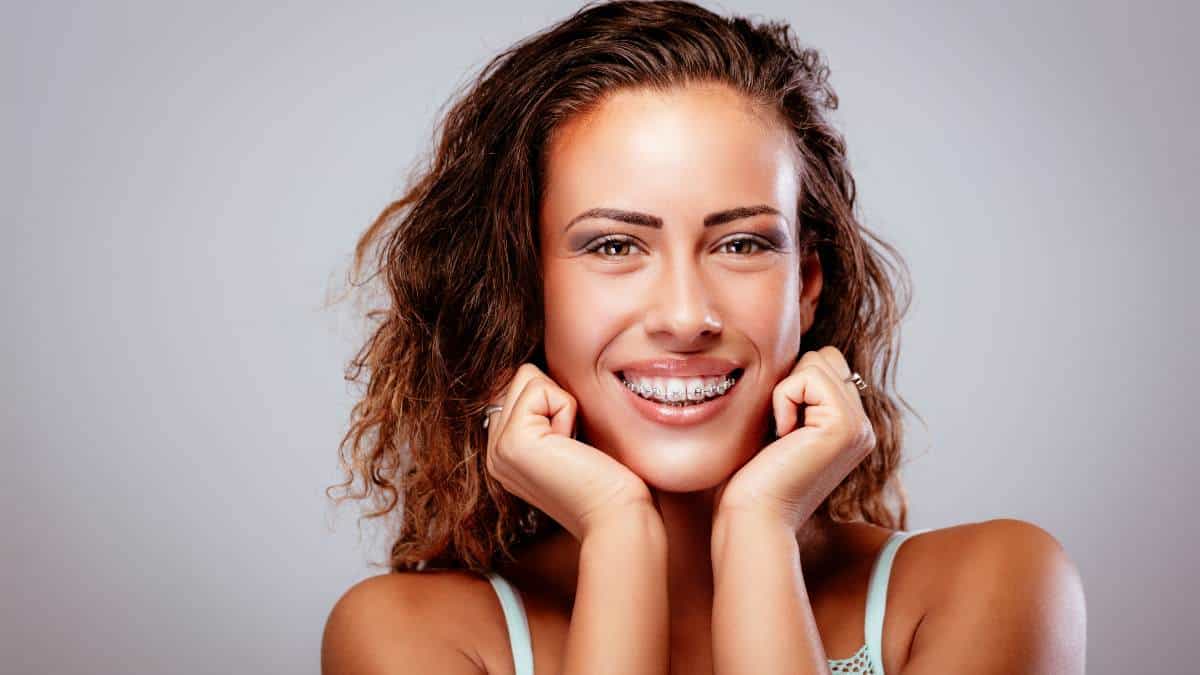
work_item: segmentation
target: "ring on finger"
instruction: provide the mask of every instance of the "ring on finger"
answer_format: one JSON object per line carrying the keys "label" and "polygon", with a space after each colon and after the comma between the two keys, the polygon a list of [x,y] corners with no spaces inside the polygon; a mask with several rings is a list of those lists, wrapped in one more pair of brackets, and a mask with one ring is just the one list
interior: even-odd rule
{"label": "ring on finger", "polygon": [[500,412],[503,408],[503,406],[499,404],[490,404],[485,407],[483,414],[483,428],[487,429],[489,425],[490,416],[494,413]]}
{"label": "ring on finger", "polygon": [[857,387],[860,392],[864,392],[869,388],[858,372],[852,372],[850,376],[844,379],[843,382],[852,383]]}

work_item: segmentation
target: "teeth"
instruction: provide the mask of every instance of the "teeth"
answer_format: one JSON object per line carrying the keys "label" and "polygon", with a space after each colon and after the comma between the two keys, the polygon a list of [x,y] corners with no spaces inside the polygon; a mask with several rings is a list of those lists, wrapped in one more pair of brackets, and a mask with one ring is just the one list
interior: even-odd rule
{"label": "teeth", "polygon": [[628,377],[622,374],[623,380],[627,388],[645,398],[676,405],[687,405],[723,395],[737,382],[734,377],[702,377],[679,378],[646,377],[636,376]]}

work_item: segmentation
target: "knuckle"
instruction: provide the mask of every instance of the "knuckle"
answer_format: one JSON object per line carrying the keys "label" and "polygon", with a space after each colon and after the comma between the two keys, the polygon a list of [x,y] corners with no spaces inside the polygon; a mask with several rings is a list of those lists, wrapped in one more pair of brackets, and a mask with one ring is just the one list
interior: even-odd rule
{"label": "knuckle", "polygon": [[799,371],[786,377],[782,380],[774,387],[772,396],[774,400],[782,401],[787,398],[787,392],[799,386],[803,380],[803,376]]}
{"label": "knuckle", "polygon": [[518,368],[517,373],[522,376],[532,378],[541,374],[540,369],[535,365],[526,361]]}
{"label": "knuckle", "polygon": [[836,347],[832,345],[827,345],[818,350],[819,353],[827,357],[840,359],[843,358],[842,352]]}
{"label": "knuckle", "polygon": [[817,374],[822,372],[821,367],[814,361],[810,361],[802,364],[797,374],[809,373],[810,374]]}
{"label": "knuckle", "polygon": [[538,384],[545,388],[567,396],[568,398],[572,398],[558,383],[547,375],[541,374],[538,378]]}
{"label": "knuckle", "polygon": [[873,451],[877,443],[877,438],[873,426],[868,418],[865,415],[860,418],[857,429],[856,441],[866,455]]}
{"label": "knuckle", "polygon": [[811,363],[820,358],[821,358],[818,351],[809,351],[804,353],[801,357],[799,361],[800,363],[805,364]]}
{"label": "knuckle", "polygon": [[529,370],[528,364],[523,364],[517,368],[509,378],[508,382],[505,389],[505,396],[510,397],[519,394],[524,385],[531,377]]}

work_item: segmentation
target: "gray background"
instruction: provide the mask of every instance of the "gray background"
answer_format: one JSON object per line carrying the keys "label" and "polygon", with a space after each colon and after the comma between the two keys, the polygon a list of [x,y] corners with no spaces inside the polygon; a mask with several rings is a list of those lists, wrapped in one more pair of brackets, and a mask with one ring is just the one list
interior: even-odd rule
{"label": "gray background", "polygon": [[[335,452],[354,396],[340,376],[362,330],[351,305],[323,306],[340,287],[356,234],[394,197],[415,155],[426,148],[436,112],[457,85],[501,48],[574,10],[570,2],[376,3],[293,2],[286,6],[214,0],[202,3],[6,3],[1,31],[2,66],[3,303],[0,510],[4,515],[0,653],[10,673],[316,672],[322,624],[331,605],[380,555],[378,541],[356,532],[352,510],[330,508],[321,490],[339,477]],[[1174,672],[1194,647],[1197,551],[1193,486],[1196,473],[1196,224],[1198,162],[1196,48],[1186,44],[1199,12],[1183,3],[957,3],[929,4],[762,2],[708,6],[784,19],[830,59],[867,223],[899,247],[912,267],[917,299],[904,332],[899,387],[929,424],[912,423],[906,479],[915,529],[1009,516],[1034,521],[1058,537],[1081,569],[1087,593],[1090,673]]]}

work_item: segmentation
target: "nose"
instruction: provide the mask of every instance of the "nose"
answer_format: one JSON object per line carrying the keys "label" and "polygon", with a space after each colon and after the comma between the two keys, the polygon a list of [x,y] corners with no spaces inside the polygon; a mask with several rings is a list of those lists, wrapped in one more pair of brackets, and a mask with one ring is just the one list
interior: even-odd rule
{"label": "nose", "polygon": [[648,310],[644,321],[646,329],[650,337],[663,343],[665,348],[681,351],[692,349],[719,335],[723,329],[722,320],[717,310],[714,296],[702,270],[688,256],[677,256],[677,261],[665,260],[660,272],[648,292]]}

